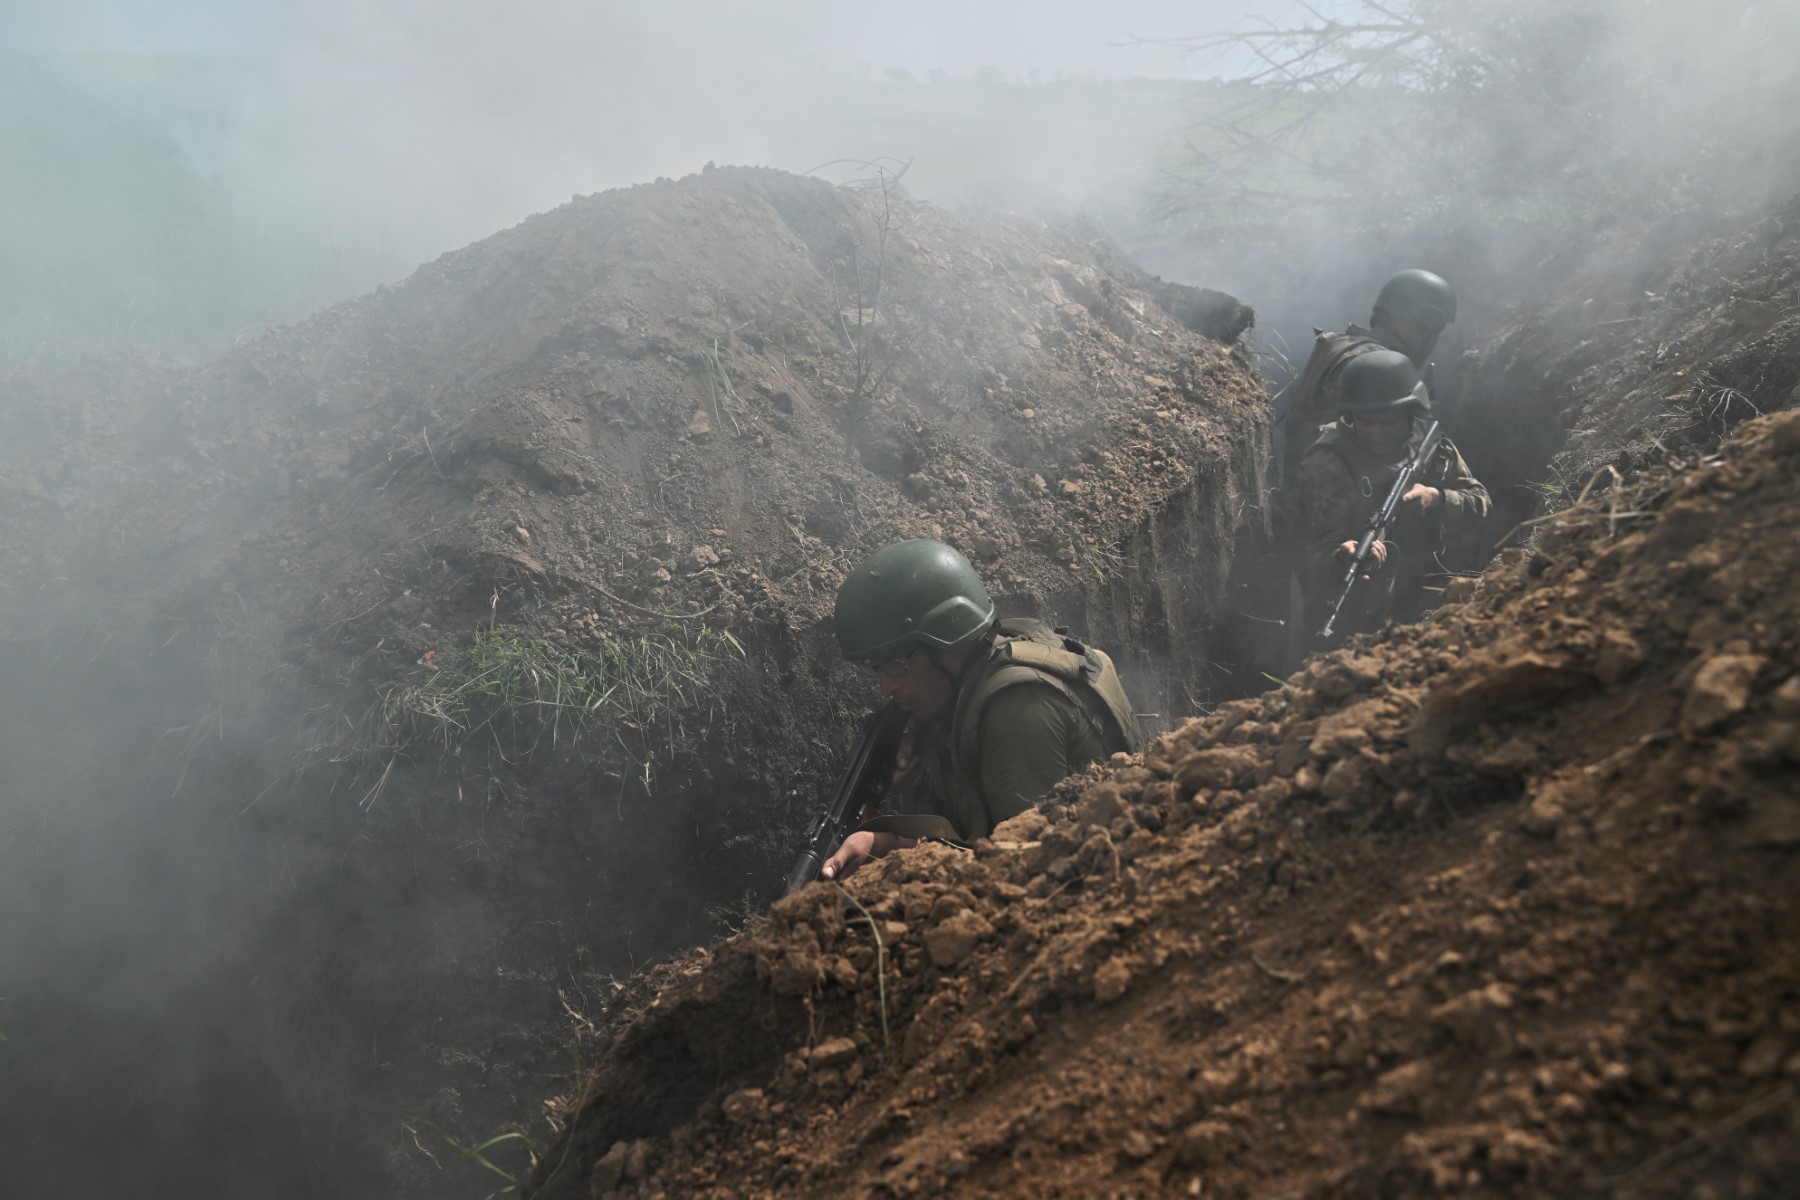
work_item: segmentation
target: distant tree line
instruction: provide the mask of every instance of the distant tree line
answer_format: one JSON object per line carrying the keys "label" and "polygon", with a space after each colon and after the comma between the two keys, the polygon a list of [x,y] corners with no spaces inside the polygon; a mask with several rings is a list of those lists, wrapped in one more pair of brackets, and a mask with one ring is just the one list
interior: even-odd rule
{"label": "distant tree line", "polygon": [[1331,15],[1303,3],[1297,22],[1253,22],[1220,33],[1166,42],[1186,52],[1246,64],[1247,87],[1222,106],[1209,101],[1187,132],[1187,156],[1172,172],[1165,192],[1172,208],[1214,216],[1294,210],[1424,216],[1480,206],[1497,214],[1531,218],[1655,206],[1689,206],[1800,181],[1800,86],[1793,47],[1800,43],[1800,4],[1754,0],[1363,0]]}

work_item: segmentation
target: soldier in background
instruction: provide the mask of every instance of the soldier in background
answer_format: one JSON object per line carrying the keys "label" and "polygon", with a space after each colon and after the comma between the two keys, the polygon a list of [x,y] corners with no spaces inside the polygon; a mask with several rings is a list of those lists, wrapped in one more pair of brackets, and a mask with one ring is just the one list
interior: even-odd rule
{"label": "soldier in background", "polygon": [[1035,619],[1002,620],[969,560],[945,543],[915,539],[886,547],[852,570],[838,593],[834,624],[844,657],[871,670],[885,699],[894,695],[910,719],[891,800],[907,812],[898,817],[876,818],[882,829],[853,832],[822,869],[825,878],[839,878],[869,858],[914,844],[919,835],[970,843],[1042,800],[1059,780],[1114,752],[1136,750],[1139,736],[1131,706],[1110,658]]}
{"label": "soldier in background", "polygon": [[1279,420],[1283,440],[1282,483],[1293,488],[1300,459],[1315,438],[1318,427],[1336,415],[1342,374],[1347,364],[1363,354],[1381,350],[1401,352],[1422,372],[1445,326],[1455,321],[1457,305],[1454,289],[1440,276],[1421,269],[1405,269],[1390,277],[1378,292],[1367,330],[1352,323],[1343,333],[1315,330],[1316,344]]}
{"label": "soldier in background", "polygon": [[[1297,563],[1306,629],[1316,634],[1340,591],[1347,565],[1367,527],[1372,512],[1390,492],[1401,466],[1419,449],[1429,424],[1429,393],[1414,363],[1402,352],[1378,349],[1355,356],[1342,368],[1335,391],[1337,418],[1306,451],[1299,465],[1299,553]],[[1438,559],[1446,536],[1474,526],[1489,513],[1491,499],[1447,437],[1407,495],[1389,541],[1374,544],[1374,571],[1356,586],[1339,626],[1349,633],[1373,631],[1392,621],[1414,621],[1428,608],[1445,573]]]}

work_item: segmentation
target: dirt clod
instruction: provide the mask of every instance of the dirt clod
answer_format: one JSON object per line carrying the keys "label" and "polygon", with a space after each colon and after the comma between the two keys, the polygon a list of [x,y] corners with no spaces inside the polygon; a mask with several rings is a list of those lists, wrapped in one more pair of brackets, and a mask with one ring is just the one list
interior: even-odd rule
{"label": "dirt clod", "polygon": [[1743,711],[1749,702],[1751,685],[1768,661],[1764,656],[1744,654],[1720,654],[1709,658],[1699,667],[1680,712],[1680,727],[1685,736],[1694,737],[1711,732],[1731,717]]}

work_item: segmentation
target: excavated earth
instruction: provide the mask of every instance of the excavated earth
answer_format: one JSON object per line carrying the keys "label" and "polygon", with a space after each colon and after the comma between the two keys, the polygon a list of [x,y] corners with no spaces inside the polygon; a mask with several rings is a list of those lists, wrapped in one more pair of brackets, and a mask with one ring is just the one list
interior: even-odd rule
{"label": "excavated earth", "polygon": [[1463,449],[1504,492],[1509,548],[1480,578],[1457,582],[1428,620],[1314,660],[1275,691],[1227,704],[1061,786],[1052,804],[1005,825],[970,854],[931,844],[786,900],[727,942],[654,968],[617,997],[598,1028],[599,1064],[581,1090],[549,1103],[557,1138],[536,1159],[526,1194],[552,1198],[635,1196],[1788,1196],[1800,1160],[1800,616],[1793,537],[1800,524],[1800,413],[1800,345],[1789,326],[1800,275],[1800,203],[1788,203],[1730,230],[1620,230],[1539,264],[1549,305],[1523,306],[1499,336],[1457,364],[1451,409]]}
{"label": "excavated earth", "polygon": [[1060,805],[1011,820],[970,853],[935,845],[896,854],[842,884],[812,884],[726,943],[655,968],[621,1000],[601,1065],[563,1112],[570,1129],[536,1164],[530,1196],[1396,1196],[1463,1195],[1786,1196],[1800,1171],[1800,772],[1800,566],[1791,547],[1800,514],[1800,413],[1750,421],[1716,456],[1662,469],[1561,514],[1531,553],[1514,549],[1422,624],[1317,659],[1278,691],[1229,704],[1059,788]]}
{"label": "excavated earth", "polygon": [[[439,1172],[446,1137],[470,1141],[527,1113],[572,1060],[570,1013],[598,1008],[617,974],[709,937],[766,903],[871,694],[835,654],[829,608],[847,566],[900,537],[939,536],[969,551],[1008,614],[1055,616],[1113,650],[1152,726],[1195,711],[1217,685],[1217,609],[1239,523],[1264,484],[1265,401],[1239,339],[1252,314],[1229,297],[1151,279],[1091,228],[948,214],[888,189],[844,189],[768,170],[714,171],[583,198],[425,266],[409,278],[197,366],[119,353],[69,374],[8,380],[0,461],[0,665],[10,677],[0,743],[17,796],[0,817],[1,896],[10,929],[0,952],[0,1023],[25,1086],[0,1113],[44,1187],[113,1188],[103,1165],[121,1146],[142,1157],[145,1194],[198,1187],[183,1136],[255,1124],[243,1093],[270,1099],[282,1135],[207,1135],[235,1147],[299,1144],[285,1168],[245,1163],[250,1178],[304,1175],[328,1195],[485,1194],[481,1181]],[[123,1065],[137,1083],[121,1103],[64,1083]]]}

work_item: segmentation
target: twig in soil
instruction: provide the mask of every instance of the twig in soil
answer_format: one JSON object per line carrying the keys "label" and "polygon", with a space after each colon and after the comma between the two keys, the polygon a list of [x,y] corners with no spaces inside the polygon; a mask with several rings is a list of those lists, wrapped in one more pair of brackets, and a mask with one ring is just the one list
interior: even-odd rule
{"label": "twig in soil", "polygon": [[1793,1084],[1784,1084],[1775,1090],[1704,1130],[1658,1153],[1627,1173],[1617,1176],[1590,1176],[1586,1184],[1595,1190],[1621,1189],[1633,1186],[1697,1150],[1713,1143],[1764,1114],[1796,1100]]}
{"label": "twig in soil", "polygon": [[1667,731],[1655,731],[1644,735],[1624,747],[1585,767],[1584,772],[1591,776],[1600,774],[1618,761],[1644,748],[1673,736]]}
{"label": "twig in soil", "polygon": [[441,479],[447,477],[437,461],[429,439],[428,427],[422,427],[421,436],[431,462]]}
{"label": "twig in soil", "polygon": [[1003,1001],[1008,1000],[1017,992],[1022,985],[1050,955],[1052,948],[1050,944],[1046,944],[1030,964],[1018,973],[1001,998]]}
{"label": "twig in soil", "polygon": [[438,1169],[442,1170],[442,1165],[434,1154],[422,1143],[416,1131],[412,1126],[402,1122],[402,1126],[411,1136],[417,1149],[429,1159]]}
{"label": "twig in soil", "polygon": [[370,811],[383,792],[398,759],[397,755],[390,758],[377,780],[366,792],[359,805],[365,812]]}
{"label": "twig in soil", "polygon": [[1615,487],[1622,485],[1623,478],[1616,468],[1609,464],[1603,466],[1590,477],[1573,502],[1566,508],[1520,522],[1494,544],[1496,549],[1503,546],[1522,530],[1560,518],[1569,520],[1609,518],[1615,527],[1618,520],[1633,517],[1649,516],[1654,514],[1639,512],[1621,513],[1613,510],[1606,514],[1593,514],[1583,517],[1575,515],[1575,510],[1585,502],[1601,478],[1610,477],[1610,484]]}
{"label": "twig in soil", "polygon": [[1291,984],[1301,982],[1304,978],[1304,973],[1276,968],[1266,963],[1255,953],[1251,951],[1249,958],[1253,965],[1270,978],[1279,982]]}
{"label": "twig in soil", "polygon": [[1571,508],[1521,522],[1495,543],[1496,550],[1502,547],[1519,531],[1554,520],[1564,520],[1572,522],[1607,521],[1610,527],[1615,527],[1621,521],[1633,519],[1647,519],[1656,517],[1658,513],[1654,510],[1609,511],[1588,513],[1578,513]]}
{"label": "twig in soil", "polygon": [[846,899],[858,912],[869,927],[877,949],[877,972],[878,994],[884,1050],[891,1048],[889,1029],[889,1015],[885,992],[885,947],[877,923],[865,907],[840,883],[838,887]]}
{"label": "twig in soil", "polygon": [[690,614],[680,614],[660,612],[637,605],[618,597],[595,583],[594,590],[609,600],[621,606],[632,610],[643,615],[674,620],[694,620],[705,616],[716,609],[720,602],[716,602],[706,608]]}
{"label": "twig in soil", "polygon": [[580,1012],[571,1005],[565,993],[559,988],[557,994],[562,1007],[566,1014],[577,1027],[577,1034],[585,1033],[589,1036],[598,1036],[600,1031],[593,1021]]}
{"label": "twig in soil", "polygon": [[1623,484],[1623,478],[1616,468],[1608,464],[1595,473],[1584,486],[1575,501],[1576,506],[1585,502],[1592,490],[1602,477],[1610,477],[1610,484],[1615,487]]}

